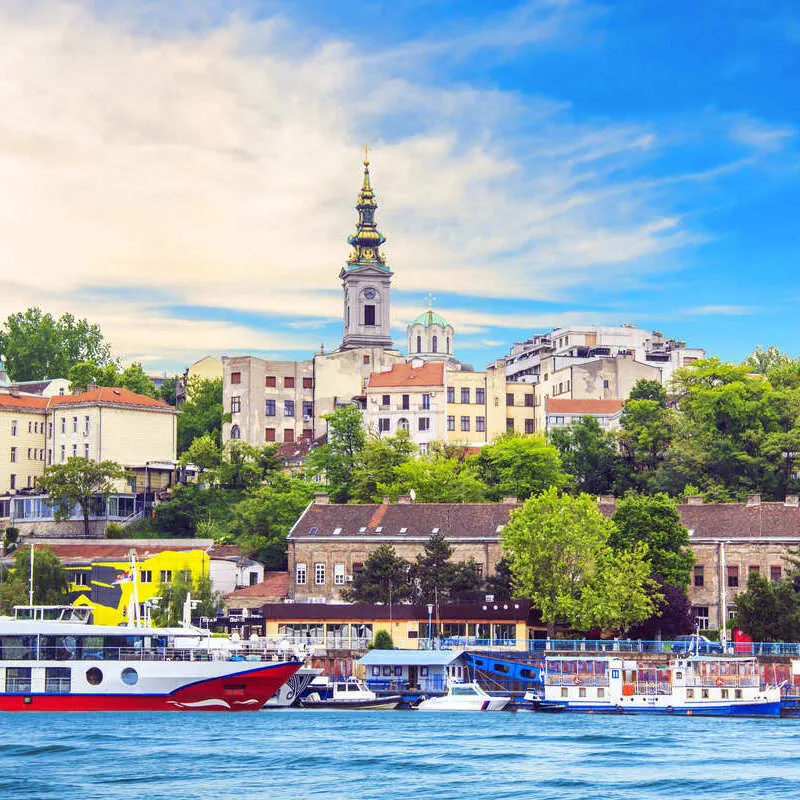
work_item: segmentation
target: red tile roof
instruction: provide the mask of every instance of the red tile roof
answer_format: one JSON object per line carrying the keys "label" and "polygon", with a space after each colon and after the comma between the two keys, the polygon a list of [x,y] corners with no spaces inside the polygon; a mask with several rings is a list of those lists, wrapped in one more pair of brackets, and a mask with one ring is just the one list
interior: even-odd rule
{"label": "red tile roof", "polygon": [[99,387],[81,393],[70,395],[59,395],[49,398],[50,405],[67,405],[106,404],[159,409],[170,411],[177,410],[162,400],[135,393],[127,389],[119,387]]}
{"label": "red tile roof", "polygon": [[130,543],[120,544],[107,543],[51,544],[44,542],[38,542],[35,547],[50,550],[62,561],[100,561],[104,560],[113,561],[128,561],[130,557],[130,550],[134,549],[138,558],[146,558],[153,555],[165,552],[186,552],[205,548],[195,543],[191,539],[187,539],[185,545],[176,543],[167,545],[150,544],[148,540],[144,539],[133,548]]}
{"label": "red tile roof", "polygon": [[589,414],[608,415],[617,413],[621,411],[625,401],[621,399],[570,399],[548,398],[546,402],[546,413],[579,414]]}
{"label": "red tile roof", "polygon": [[235,590],[225,596],[226,601],[248,598],[264,598],[266,603],[270,599],[281,600],[289,596],[290,586],[289,572],[266,572],[261,583]]}
{"label": "red tile roof", "polygon": [[230,544],[225,545],[221,544],[215,544],[208,550],[210,558],[222,559],[233,558],[237,558],[241,557],[241,549],[240,545]]}
{"label": "red tile roof", "polygon": [[444,363],[431,362],[419,367],[413,367],[409,364],[394,364],[390,371],[371,373],[368,383],[368,388],[412,387],[417,386],[425,387],[430,386],[444,386]]}
{"label": "red tile roof", "polygon": [[37,411],[46,412],[48,399],[40,396],[16,395],[0,393],[0,408],[18,409],[28,411]]}

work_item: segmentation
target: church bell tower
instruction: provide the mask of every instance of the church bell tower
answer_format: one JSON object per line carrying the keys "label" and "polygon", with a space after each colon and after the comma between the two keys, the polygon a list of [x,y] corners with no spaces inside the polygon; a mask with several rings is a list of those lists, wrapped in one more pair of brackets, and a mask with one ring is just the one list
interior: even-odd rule
{"label": "church bell tower", "polygon": [[358,220],[355,233],[346,240],[354,248],[340,274],[344,292],[344,334],[341,350],[349,350],[361,347],[393,348],[390,326],[390,291],[392,274],[379,247],[385,242],[385,237],[378,231],[375,220],[377,205],[370,181],[368,151],[365,147],[363,184],[355,207],[358,213]]}

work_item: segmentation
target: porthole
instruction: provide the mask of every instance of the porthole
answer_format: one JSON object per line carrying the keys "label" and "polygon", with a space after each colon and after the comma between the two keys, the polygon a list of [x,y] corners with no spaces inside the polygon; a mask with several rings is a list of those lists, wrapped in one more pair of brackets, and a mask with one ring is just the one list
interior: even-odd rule
{"label": "porthole", "polygon": [[126,684],[131,686],[135,685],[138,681],[138,672],[133,668],[128,667],[124,669],[121,674],[122,681]]}
{"label": "porthole", "polygon": [[86,679],[89,684],[95,686],[99,685],[103,679],[103,674],[101,670],[97,667],[93,667],[88,669],[86,673]]}

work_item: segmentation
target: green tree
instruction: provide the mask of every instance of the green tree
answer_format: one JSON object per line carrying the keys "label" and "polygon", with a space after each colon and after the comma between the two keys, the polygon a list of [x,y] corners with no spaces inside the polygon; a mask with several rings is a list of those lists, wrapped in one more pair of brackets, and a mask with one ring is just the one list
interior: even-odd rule
{"label": "green tree", "polygon": [[474,603],[482,601],[485,594],[485,583],[482,576],[480,567],[474,559],[456,562],[453,566],[451,582],[448,593],[448,600],[455,603]]}
{"label": "green tree", "polygon": [[223,422],[230,421],[230,415],[224,412],[223,403],[223,388],[222,379],[203,379],[194,376],[189,382],[189,397],[181,407],[181,413],[178,417],[178,452],[182,453],[188,448],[193,440],[205,434],[210,434],[216,443],[221,446],[221,433]]}
{"label": "green tree", "polygon": [[206,433],[194,439],[189,446],[179,457],[178,461],[181,466],[194,465],[202,473],[213,473],[216,478],[215,470],[219,468],[222,462],[222,451],[212,434]]}
{"label": "green tree", "polygon": [[91,383],[97,386],[120,386],[120,376],[116,362],[111,362],[101,365],[92,362],[84,361],[71,366],[66,375],[70,382],[70,388],[73,393],[85,391]]}
{"label": "green tree", "polygon": [[[37,605],[62,605],[66,602],[69,586],[67,573],[60,561],[49,548],[36,547],[34,555],[33,603]],[[14,605],[27,605],[29,598],[31,551],[31,547],[20,547],[16,552],[13,570],[3,576],[3,583],[0,587],[0,611],[7,614],[12,613]]]}
{"label": "green tree", "polygon": [[800,637],[800,601],[792,579],[788,578],[775,582],[769,581],[756,573],[751,573],[748,578],[747,591],[737,594],[735,599],[736,609],[735,625],[757,641],[798,641]]}
{"label": "green tree", "polygon": [[353,487],[351,500],[360,503],[380,502],[379,484],[389,484],[393,482],[396,468],[409,461],[417,451],[416,445],[412,442],[407,431],[398,431],[397,435],[379,438],[373,437],[367,440],[353,474]]}
{"label": "green tree", "polygon": [[140,363],[133,363],[124,369],[120,375],[118,386],[138,394],[154,398],[159,395],[153,382],[145,373]]}
{"label": "green tree", "polygon": [[479,475],[487,486],[487,494],[490,500],[499,500],[506,496],[516,496],[521,501],[550,487],[562,487],[568,484],[569,476],[563,471],[559,451],[540,436],[508,433],[502,435],[492,444],[483,448],[475,460]]}
{"label": "green tree", "polygon": [[594,500],[588,495],[568,496],[553,488],[527,500],[524,506],[514,511],[502,534],[503,546],[510,561],[516,594],[531,598],[552,632],[556,623],[564,621],[574,629],[583,631],[599,626],[618,629],[642,621],[652,614],[657,597],[651,590],[648,561],[644,560],[642,548],[616,553],[609,545],[615,524],[600,513]]}
{"label": "green tree", "polygon": [[613,433],[603,431],[597,419],[593,417],[585,417],[569,425],[555,428],[549,435],[549,441],[558,451],[564,468],[573,478],[575,487],[578,491],[593,494],[606,494],[612,491],[621,469],[621,459],[617,451],[617,439]]}
{"label": "green tree", "polygon": [[460,462],[455,459],[443,459],[429,456],[403,462],[394,469],[394,481],[390,484],[378,483],[378,496],[387,495],[395,499],[399,496],[414,493],[416,502],[429,503],[468,503],[481,502],[485,500],[485,486],[475,472],[470,462]]}
{"label": "green tree", "polygon": [[358,603],[400,603],[412,599],[414,591],[411,581],[411,563],[398,556],[392,545],[382,544],[377,547],[364,562],[361,570],[354,574],[351,586],[342,590],[341,595],[344,601]]}
{"label": "green tree", "polygon": [[449,560],[453,550],[442,533],[432,534],[424,546],[423,552],[417,555],[413,571],[413,576],[416,583],[420,602],[424,603],[441,602],[447,599],[454,579],[454,564]]}
{"label": "green tree", "polygon": [[84,522],[84,533],[89,536],[89,518],[92,505],[98,497],[104,500],[114,491],[114,481],[120,480],[126,477],[126,471],[116,462],[106,460],[98,463],[82,457],[73,456],[68,458],[66,462],[52,465],[46,468],[38,483],[38,488],[47,495],[53,507],[55,520],[70,520],[74,506],[79,506]]}
{"label": "green tree", "polygon": [[659,383],[657,392],[653,381],[641,380],[633,388],[630,399],[625,402],[620,421],[619,439],[630,469],[635,473],[651,473],[657,468],[671,443],[674,424],[674,414],[667,406],[666,395]]}
{"label": "green tree", "polygon": [[695,557],[690,547],[688,530],[682,526],[675,501],[663,493],[651,496],[629,493],[618,502],[613,518],[615,525],[608,542],[617,550],[633,550],[639,542],[647,545],[647,555],[653,575],[660,576],[666,585],[684,589],[688,586]]}
{"label": "green tree", "polygon": [[173,406],[177,406],[177,388],[180,380],[180,376],[172,376],[163,380],[157,391],[158,397]]}
{"label": "green tree", "polygon": [[651,400],[656,402],[663,406],[667,406],[667,393],[665,388],[661,382],[657,380],[645,379],[639,379],[633,387],[628,398],[630,400]]}
{"label": "green tree", "polygon": [[322,415],[328,424],[327,444],[314,449],[310,452],[307,462],[311,474],[324,475],[326,479],[332,499],[339,503],[347,502],[352,494],[355,475],[360,464],[366,441],[366,433],[363,423],[361,411],[356,406],[348,404],[337,408],[333,413]]}
{"label": "green tree", "polygon": [[791,364],[793,361],[792,357],[783,353],[776,346],[771,345],[765,349],[762,345],[757,345],[753,351],[741,364],[750,372],[767,376],[773,369]]}
{"label": "green tree", "polygon": [[[222,487],[240,491],[256,487],[262,483],[268,475],[278,473],[281,467],[280,462],[276,457],[277,446],[270,444],[258,448],[239,440],[232,440],[225,445],[222,451],[222,457],[219,464],[213,472],[215,482]],[[211,450],[206,450],[208,456],[212,455]]]}
{"label": "green tree", "polygon": [[56,319],[36,306],[8,316],[0,331],[0,350],[5,356],[9,376],[16,381],[39,380],[49,378],[66,377],[71,366],[88,360],[101,365],[111,362],[111,351],[98,326],[67,313]]}
{"label": "green tree", "polygon": [[371,645],[371,649],[382,650],[390,650],[395,649],[391,635],[386,630],[377,630],[375,633],[374,639]]}
{"label": "green tree", "polygon": [[511,567],[511,560],[508,555],[504,555],[496,564],[494,574],[489,577],[486,582],[486,591],[494,596],[495,601],[509,601],[514,597],[513,584],[513,577]]}

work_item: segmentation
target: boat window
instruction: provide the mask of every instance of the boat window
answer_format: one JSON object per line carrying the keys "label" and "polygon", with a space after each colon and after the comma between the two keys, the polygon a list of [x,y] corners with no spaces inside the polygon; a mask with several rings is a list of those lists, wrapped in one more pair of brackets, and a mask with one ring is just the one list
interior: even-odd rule
{"label": "boat window", "polygon": [[579,691],[579,697],[584,698],[586,697],[586,688],[580,686]]}
{"label": "boat window", "polygon": [[0,639],[0,657],[4,660],[35,660],[36,640],[36,636],[5,636]]}
{"label": "boat window", "polygon": [[708,699],[709,697],[709,690],[707,689],[702,689],[702,699]]}
{"label": "boat window", "polygon": [[71,688],[71,668],[49,667],[45,669],[45,693],[66,694],[70,692]]}
{"label": "boat window", "polygon": [[693,688],[690,688],[686,689],[686,695],[687,699],[693,699],[694,697],[694,690]]}
{"label": "boat window", "polygon": [[604,688],[601,687],[597,689],[597,697],[600,698],[604,698],[605,696],[605,692]]}
{"label": "boat window", "polygon": [[97,667],[93,667],[88,669],[86,673],[86,680],[90,685],[97,686],[102,682],[103,678],[103,674],[101,670]]}
{"label": "boat window", "polygon": [[342,692],[346,692],[348,690],[347,685],[348,684],[342,683],[338,683],[340,684],[336,684],[336,691]]}
{"label": "boat window", "polygon": [[464,696],[473,696],[478,694],[473,687],[465,686],[453,686],[451,692],[453,695]]}
{"label": "boat window", "polygon": [[135,685],[138,681],[138,672],[133,668],[128,667],[124,669],[121,674],[121,678],[124,683],[131,686]]}
{"label": "boat window", "polygon": [[27,693],[31,691],[31,668],[10,667],[6,669],[6,684],[5,691],[8,693]]}
{"label": "boat window", "polygon": [[568,690],[566,687],[562,687],[561,690],[561,697],[564,698],[568,697]]}
{"label": "boat window", "polygon": [[729,690],[727,689],[722,689],[721,692],[721,698],[724,699],[728,699],[729,697]]}
{"label": "boat window", "polygon": [[735,699],[742,699],[742,690],[740,689],[735,689]]}

